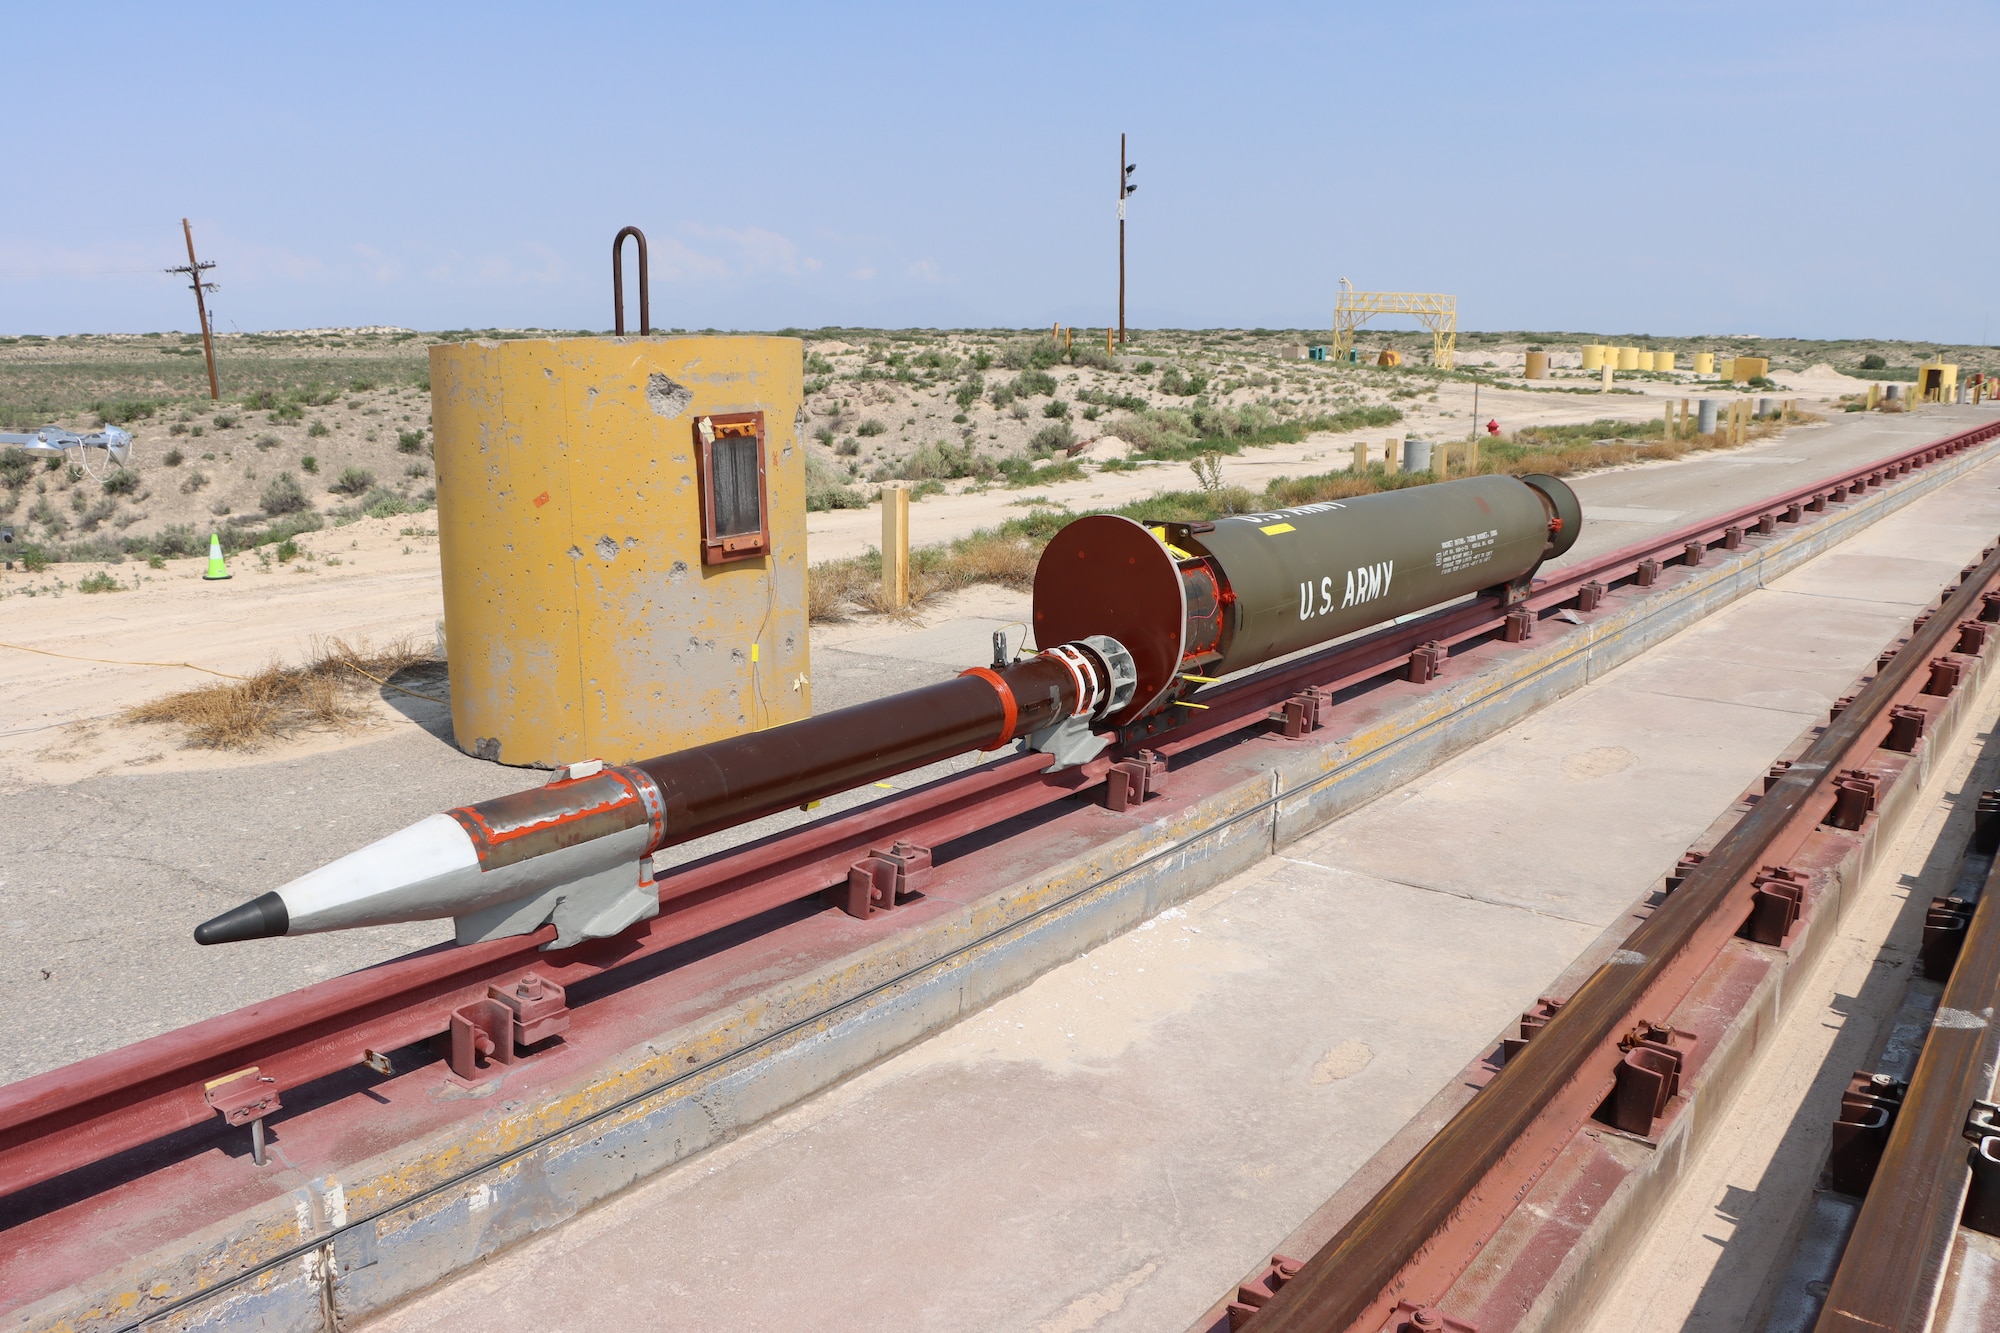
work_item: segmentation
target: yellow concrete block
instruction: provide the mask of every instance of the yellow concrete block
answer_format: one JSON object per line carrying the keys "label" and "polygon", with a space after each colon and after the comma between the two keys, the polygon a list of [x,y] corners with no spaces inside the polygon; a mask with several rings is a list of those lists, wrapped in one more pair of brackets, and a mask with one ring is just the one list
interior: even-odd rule
{"label": "yellow concrete block", "polygon": [[1768,358],[1740,356],[1729,361],[1726,377],[1734,381],[1745,381],[1767,375],[1769,364]]}
{"label": "yellow concrete block", "polygon": [[1948,402],[1955,396],[1959,366],[1936,360],[1923,363],[1918,369],[1917,398],[1921,401]]}
{"label": "yellow concrete block", "polygon": [[[809,715],[804,456],[794,423],[802,402],[802,343],[787,337],[519,339],[437,346],[430,350],[441,559],[454,731],[461,748],[507,763],[547,765],[590,758],[622,763]],[[703,540],[701,421],[734,413],[762,413],[764,512],[770,552],[740,559]]]}

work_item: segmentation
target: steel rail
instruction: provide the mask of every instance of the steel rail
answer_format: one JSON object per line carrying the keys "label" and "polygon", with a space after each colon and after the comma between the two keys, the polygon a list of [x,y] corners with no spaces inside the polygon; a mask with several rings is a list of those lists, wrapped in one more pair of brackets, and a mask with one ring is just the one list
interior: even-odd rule
{"label": "steel rail", "polygon": [[1962,1134],[1974,1102],[1991,1097],[2000,1034],[1994,1010],[2000,999],[2000,859],[1987,878],[1875,1174],[1823,1304],[1815,1333],[1927,1328],[1943,1282],[1971,1178],[1970,1154]]}
{"label": "steel rail", "polygon": [[[842,882],[855,859],[898,838],[936,846],[1074,794],[1102,780],[1112,759],[1049,775],[1045,754],[1011,756],[883,800],[677,868],[661,876],[662,913],[616,937],[557,953],[540,952],[554,932],[424,951],[298,990],[0,1088],[0,1197],[214,1118],[203,1084],[254,1064],[282,1092],[357,1065],[367,1050],[392,1051],[443,1031],[452,1012],[529,967],[566,987],[637,962]],[[1557,571],[1511,608],[1484,597],[1369,633],[1349,643],[1201,691],[1204,710],[1175,710],[1180,726],[1160,734],[1128,728],[1125,744],[1148,743],[1170,756],[1265,721],[1269,708],[1309,686],[1344,690],[1402,670],[1411,650],[1425,643],[1458,644],[1497,632],[1510,608],[1553,614],[1593,581],[1612,586],[1635,581],[1645,561],[1680,562],[1764,521],[1793,523],[1837,494],[1855,495],[2000,436],[1997,420]]]}
{"label": "steel rail", "polygon": [[1505,1215],[1507,1203],[1483,1193],[1481,1188],[1545,1116],[1563,1120],[1564,1135],[1593,1111],[1613,1085],[1619,1035],[1648,1011],[1664,1016],[1735,934],[1748,908],[1751,880],[1791,832],[1797,837],[1819,825],[1833,802],[1824,791],[1847,757],[1886,738],[1889,709],[1976,608],[1979,598],[2000,576],[2000,549],[1994,549],[1895,654],[1682,883],[1469,1102],[1285,1284],[1257,1316],[1257,1331],[1374,1329],[1394,1304],[1399,1277],[1427,1247],[1469,1259],[1484,1237],[1465,1236],[1448,1247],[1439,1245],[1441,1231]]}

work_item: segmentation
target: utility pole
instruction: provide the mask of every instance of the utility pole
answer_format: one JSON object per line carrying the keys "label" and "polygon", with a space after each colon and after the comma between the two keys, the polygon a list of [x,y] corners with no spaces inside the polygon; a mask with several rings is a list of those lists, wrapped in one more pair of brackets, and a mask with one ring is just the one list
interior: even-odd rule
{"label": "utility pole", "polygon": [[1121,132],[1121,168],[1119,176],[1118,227],[1119,235],[1118,333],[1118,342],[1121,346],[1127,341],[1125,307],[1126,286],[1125,263],[1125,234],[1126,198],[1138,188],[1129,179],[1137,166],[1126,161],[1126,135]]}
{"label": "utility pole", "polygon": [[196,297],[198,314],[200,321],[212,401],[219,401],[219,391],[209,318],[206,313],[204,293],[220,290],[216,284],[203,282],[200,274],[216,266],[214,261],[201,262],[197,260],[189,222],[184,217],[183,226],[189,261],[189,265],[170,267],[165,272],[187,274]]}

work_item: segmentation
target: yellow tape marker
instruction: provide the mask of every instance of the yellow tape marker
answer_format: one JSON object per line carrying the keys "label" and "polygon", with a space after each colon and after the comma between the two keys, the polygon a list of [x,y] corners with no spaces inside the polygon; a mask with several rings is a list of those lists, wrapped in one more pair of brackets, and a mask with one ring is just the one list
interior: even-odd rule
{"label": "yellow tape marker", "polygon": [[1173,702],[1178,706],[1207,711],[1211,706],[1181,700],[1177,700]]}
{"label": "yellow tape marker", "polygon": [[759,662],[760,652],[760,645],[754,642],[751,646],[750,660],[754,663]]}
{"label": "yellow tape marker", "polygon": [[1181,678],[1188,681],[1204,684],[1211,683],[1219,683],[1219,678],[1214,678],[1187,674],[1183,674]]}
{"label": "yellow tape marker", "polygon": [[874,785],[880,788],[891,790],[894,790],[892,784],[885,782],[876,782]]}
{"label": "yellow tape marker", "polygon": [[1288,523],[1278,523],[1261,527],[1261,531],[1268,535],[1275,535],[1295,531],[1294,526]]}

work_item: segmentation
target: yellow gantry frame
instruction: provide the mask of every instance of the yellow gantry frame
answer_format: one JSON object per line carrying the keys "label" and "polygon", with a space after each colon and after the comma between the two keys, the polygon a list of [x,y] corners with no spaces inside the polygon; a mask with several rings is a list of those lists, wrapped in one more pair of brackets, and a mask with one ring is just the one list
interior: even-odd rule
{"label": "yellow gantry frame", "polygon": [[1433,333],[1433,363],[1437,368],[1450,369],[1454,360],[1456,325],[1456,297],[1448,294],[1404,292],[1362,292],[1353,290],[1347,279],[1342,278],[1333,324],[1335,358],[1343,361],[1354,344],[1356,329],[1376,314],[1410,314]]}

